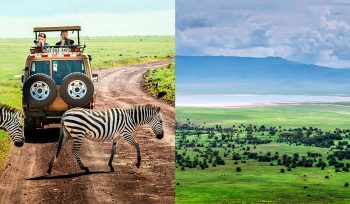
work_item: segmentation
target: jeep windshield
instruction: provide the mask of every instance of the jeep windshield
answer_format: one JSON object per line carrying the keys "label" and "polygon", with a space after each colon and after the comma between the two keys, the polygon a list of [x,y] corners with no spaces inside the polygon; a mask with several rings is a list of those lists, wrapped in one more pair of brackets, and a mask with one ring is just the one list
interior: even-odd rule
{"label": "jeep windshield", "polygon": [[52,77],[55,82],[57,85],[61,85],[63,79],[69,74],[74,72],[78,72],[85,73],[84,64],[82,60],[54,60],[52,63]]}
{"label": "jeep windshield", "polygon": [[50,76],[50,61],[48,60],[46,61],[36,61],[32,62],[30,73],[30,75],[41,73],[45,74]]}

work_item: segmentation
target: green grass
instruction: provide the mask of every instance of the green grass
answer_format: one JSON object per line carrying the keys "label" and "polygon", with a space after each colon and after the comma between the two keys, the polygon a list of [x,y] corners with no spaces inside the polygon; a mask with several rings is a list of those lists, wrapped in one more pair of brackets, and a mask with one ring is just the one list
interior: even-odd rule
{"label": "green grass", "polygon": [[[196,168],[187,168],[183,171],[176,167],[176,203],[350,203],[350,188],[343,187],[345,182],[350,183],[350,172],[340,172],[336,173],[333,166],[327,166],[324,171],[316,167],[307,168],[299,167],[285,173],[280,173],[281,168],[287,169],[286,167],[277,165],[271,166],[269,162],[258,162],[254,160],[247,160],[247,163],[235,162],[231,155],[224,158],[226,165],[220,165],[203,170]],[[333,130],[337,128],[349,129],[350,119],[349,115],[350,107],[320,106],[276,106],[272,107],[220,109],[206,108],[176,108],[176,120],[186,124],[188,118],[193,123],[201,126],[212,127],[218,124],[229,128],[233,125],[246,124],[273,126],[282,126],[282,128],[310,126],[321,128],[325,130]],[[243,145],[251,148],[250,152],[257,152],[263,156],[267,152],[291,155],[296,151],[301,155],[306,155],[308,151],[321,153],[323,159],[327,157],[328,148],[290,145],[285,143],[273,142],[269,144],[257,145],[255,150],[252,145]],[[205,133],[199,139],[196,135],[186,136],[187,140],[191,141],[198,138],[199,143],[205,143],[210,140]],[[199,153],[188,147],[176,151],[185,153],[192,158]],[[181,131],[177,129],[176,142],[180,139]],[[235,172],[236,167],[241,167],[243,172]],[[213,148],[221,153],[225,151],[221,148]],[[234,152],[238,151],[241,155],[244,151],[236,148]],[[267,136],[255,135],[254,136],[263,138]],[[276,136],[270,138],[274,141]],[[331,177],[327,180],[325,176]]]}
{"label": "green grass", "polygon": [[[87,45],[87,46],[84,52],[93,56],[92,67],[97,68],[103,68],[123,66],[137,63],[161,60],[162,59],[173,58],[175,54],[175,36],[126,36],[124,37],[82,37],[81,41]],[[13,107],[20,108],[22,107],[21,100],[22,94],[21,90],[22,84],[20,80],[26,59],[29,53],[29,49],[33,44],[33,38],[28,38],[26,39],[0,39],[0,103],[7,104]],[[0,171],[6,159],[9,151],[10,145],[7,138],[7,135],[4,131],[0,130]]]}
{"label": "green grass", "polygon": [[[227,164],[224,166],[210,168],[205,170],[189,169],[183,171],[176,169],[176,183],[180,183],[176,187],[176,203],[249,203],[264,202],[273,203],[345,203],[350,201],[349,193],[349,188],[344,187],[345,181],[350,181],[350,177],[349,173],[342,173],[344,172],[335,173],[332,168],[327,168],[322,171],[318,169],[314,168],[307,169],[303,168],[297,168],[282,174],[280,171],[281,167],[277,166],[269,166],[266,164],[255,162],[248,162],[245,164]],[[242,167],[242,172],[234,172],[237,166]],[[331,179],[324,179],[327,174]],[[307,189],[302,188],[307,185]]]}
{"label": "green grass", "polygon": [[95,37],[97,38],[86,37],[82,38],[82,42],[85,42],[87,46],[85,52],[92,55],[93,59],[92,63],[93,67],[106,68],[126,65],[131,64],[135,64],[143,62],[155,61],[163,59],[174,58],[175,54],[175,36],[134,36],[132,37]]}
{"label": "green grass", "polygon": [[175,98],[175,64],[173,63],[171,64],[170,64],[166,67],[159,68],[152,70],[147,71],[145,74],[146,79],[145,84],[146,87],[149,91],[151,93],[156,96],[157,96],[162,93],[166,95],[161,96],[162,99],[174,102]]}
{"label": "green grass", "polygon": [[273,126],[280,125],[286,128],[291,128],[307,126],[318,127],[327,130],[337,128],[349,128],[350,120],[350,106],[301,105],[297,106],[275,106],[267,107],[245,108],[223,108],[219,109],[209,108],[196,108],[176,107],[176,119],[181,122],[185,122],[188,117],[193,122],[199,125],[205,125],[212,126],[217,124],[222,126],[229,127],[235,124],[249,124]]}
{"label": "green grass", "polygon": [[[17,108],[21,108],[21,83],[20,78],[28,52],[28,47],[32,45],[32,40],[26,39],[18,39],[14,40],[10,39],[0,39],[0,103],[7,104]],[[11,146],[6,132],[0,129],[0,173],[3,168],[7,158]]]}
{"label": "green grass", "polygon": [[7,133],[1,130],[0,133],[0,173],[1,173],[4,167],[4,165],[6,162],[11,146],[9,140],[7,138]]}

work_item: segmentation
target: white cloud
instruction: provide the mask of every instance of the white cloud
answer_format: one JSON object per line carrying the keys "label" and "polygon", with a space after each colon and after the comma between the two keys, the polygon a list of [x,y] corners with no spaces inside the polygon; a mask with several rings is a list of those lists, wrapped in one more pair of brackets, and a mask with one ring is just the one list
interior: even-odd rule
{"label": "white cloud", "polygon": [[301,62],[334,67],[350,67],[350,23],[350,6],[344,6],[344,2],[340,0],[334,1],[330,5],[329,1],[309,1],[278,2],[270,0],[260,1],[259,2],[247,0],[243,2],[241,1],[207,1],[196,4],[196,2],[189,3],[183,0],[179,0],[177,3],[176,35],[177,39],[177,54],[182,55],[226,55],[259,57],[276,56]]}
{"label": "white cloud", "polygon": [[324,66],[335,67],[341,68],[342,67],[348,67],[350,63],[350,60],[344,60],[340,59],[335,55],[333,50],[322,50],[320,53],[319,57],[316,62],[316,64]]}

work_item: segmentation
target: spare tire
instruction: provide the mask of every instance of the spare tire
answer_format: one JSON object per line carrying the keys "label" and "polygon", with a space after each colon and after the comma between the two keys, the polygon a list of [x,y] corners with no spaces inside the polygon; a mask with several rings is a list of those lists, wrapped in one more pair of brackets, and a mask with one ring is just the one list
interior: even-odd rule
{"label": "spare tire", "polygon": [[55,100],[57,92],[56,84],[55,83],[51,77],[45,74],[38,73],[31,76],[25,82],[23,86],[23,96],[24,98],[31,106],[40,108],[49,106]]}
{"label": "spare tire", "polygon": [[76,107],[81,107],[86,105],[90,102],[94,92],[94,86],[92,80],[83,73],[77,72],[75,72],[68,75],[64,78],[60,87],[60,92],[61,96],[66,103],[71,106]]}

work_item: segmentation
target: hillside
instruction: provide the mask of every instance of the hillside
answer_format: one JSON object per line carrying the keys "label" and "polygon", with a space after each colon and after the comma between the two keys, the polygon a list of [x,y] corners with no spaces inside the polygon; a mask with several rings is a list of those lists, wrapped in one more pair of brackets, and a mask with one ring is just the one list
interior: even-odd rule
{"label": "hillside", "polygon": [[176,56],[177,67],[176,70],[177,93],[224,93],[235,94],[239,93],[252,94],[346,94],[350,94],[350,68],[338,69],[305,64],[286,60],[278,57],[258,58],[241,57],[207,56]]}

